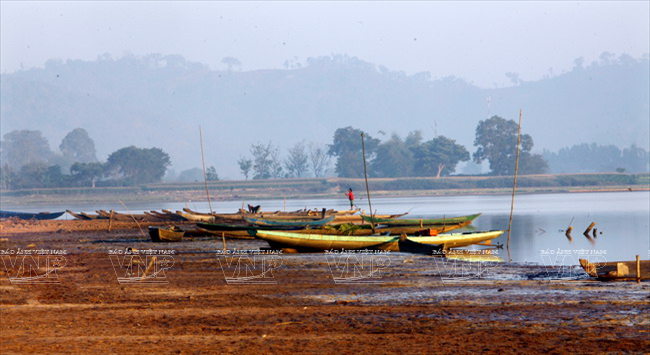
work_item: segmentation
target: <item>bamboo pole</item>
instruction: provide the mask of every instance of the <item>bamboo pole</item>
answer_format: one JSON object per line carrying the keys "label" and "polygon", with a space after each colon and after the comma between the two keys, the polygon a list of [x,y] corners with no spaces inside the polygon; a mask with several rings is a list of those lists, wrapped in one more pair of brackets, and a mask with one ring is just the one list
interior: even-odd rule
{"label": "bamboo pole", "polygon": [[223,250],[224,256],[227,252],[227,247],[226,243],[225,232],[222,232],[222,233],[221,237],[222,235]]}
{"label": "bamboo pole", "polygon": [[201,152],[202,160],[203,172],[204,176],[205,188],[209,206],[210,212],[211,214],[213,211],[211,205],[211,201],[208,186],[207,179],[207,175],[205,165],[204,157],[203,138],[201,126],[199,126],[200,136]]}
{"label": "bamboo pole", "polygon": [[109,234],[111,232],[112,222],[113,212],[114,212],[112,209],[109,217],[109,220],[108,230]]}
{"label": "bamboo pole", "polygon": [[520,109],[517,138],[516,157],[514,177],[511,204],[511,208],[509,222],[507,244],[507,249],[509,261],[513,261],[510,256],[510,251],[509,247],[511,236],[511,229],[513,216],[515,195],[517,178],[519,164],[519,160],[521,139],[521,130],[522,114],[522,110]]}
{"label": "bamboo pole", "polygon": [[636,269],[637,279],[637,283],[640,283],[641,281],[641,273],[640,256],[638,255],[636,255]]}
{"label": "bamboo pole", "polygon": [[[138,227],[140,231],[142,236],[146,238],[146,236],[142,228],[138,222],[135,218],[130,212],[129,210],[124,203],[120,200],[119,201],[126,210]],[[111,216],[113,212],[114,211],[111,211]]]}
{"label": "bamboo pole", "polygon": [[371,227],[373,234],[375,233],[375,229],[374,216],[370,197],[368,181],[367,174],[367,168],[366,163],[365,150],[364,133],[361,133],[362,149],[364,172],[365,183],[367,192],[369,206],[371,218]]}

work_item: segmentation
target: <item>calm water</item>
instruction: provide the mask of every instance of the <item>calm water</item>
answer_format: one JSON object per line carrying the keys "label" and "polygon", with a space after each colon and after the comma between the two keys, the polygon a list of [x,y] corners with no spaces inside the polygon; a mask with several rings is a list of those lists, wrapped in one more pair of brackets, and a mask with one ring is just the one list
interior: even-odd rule
{"label": "calm water", "polygon": [[[608,261],[623,260],[633,260],[636,254],[647,260],[650,253],[650,192],[634,192],[517,195],[515,205],[510,246],[512,261],[544,263],[550,260],[567,264],[577,264],[578,258],[588,255],[603,255]],[[372,206],[379,214],[394,214],[408,212],[410,218],[420,218],[463,215],[481,212],[481,216],[472,223],[477,230],[508,229],[511,196],[479,196],[372,198]],[[339,199],[250,200],[245,202],[255,205],[259,204],[266,211],[308,208],[318,209],[322,208],[345,209],[350,207],[344,195]],[[208,211],[208,202],[190,202],[184,203],[143,204],[127,206],[130,212],[167,209],[178,210],[187,206],[198,211]],[[24,211],[62,210],[66,209],[89,212],[99,209],[113,209],[119,212],[126,212],[123,206],[118,202],[111,205],[53,205],[36,209],[19,208]],[[212,207],[216,212],[233,212],[242,207],[241,201],[213,202]],[[598,237],[590,241],[582,234],[591,222],[597,222]],[[357,205],[368,212],[368,200],[358,196]],[[569,225],[573,225],[572,242],[566,238],[564,231]],[[507,241],[507,233],[494,241],[505,246]],[[507,254],[505,248],[499,252],[504,258]],[[557,257],[559,251],[568,256]]]}

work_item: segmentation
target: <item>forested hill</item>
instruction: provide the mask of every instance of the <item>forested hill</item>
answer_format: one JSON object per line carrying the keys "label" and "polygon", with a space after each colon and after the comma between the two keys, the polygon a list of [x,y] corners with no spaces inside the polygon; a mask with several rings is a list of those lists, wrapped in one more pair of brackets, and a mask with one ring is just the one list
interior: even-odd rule
{"label": "forested hill", "polygon": [[41,130],[55,150],[64,136],[76,127],[85,128],[95,142],[100,160],[121,147],[132,145],[145,148],[158,147],[171,154],[173,167],[176,171],[200,165],[199,125],[203,129],[207,165],[214,165],[221,176],[227,178],[241,178],[236,162],[240,156],[249,156],[251,144],[270,141],[284,149],[300,141],[331,144],[335,129],[350,126],[364,130],[375,138],[386,139],[394,132],[404,137],[410,131],[421,130],[425,139],[430,139],[435,133],[454,139],[472,152],[475,131],[478,121],[494,115],[517,121],[520,108],[524,111],[523,132],[533,136],[536,153],[544,149],[554,150],[580,143],[614,144],[623,147],[635,143],[647,150],[650,134],[648,119],[650,115],[649,65],[647,56],[639,60],[625,57],[605,59],[587,66],[576,66],[572,71],[534,82],[519,82],[509,88],[481,89],[455,77],[431,78],[426,72],[410,76],[346,56],[334,56],[309,59],[306,65],[283,70],[249,71],[214,71],[201,64],[189,62],[179,56],[152,55],[142,57],[127,56],[119,59],[103,57],[91,62],[79,61],[49,61],[44,68],[1,74],[1,135],[17,129]]}

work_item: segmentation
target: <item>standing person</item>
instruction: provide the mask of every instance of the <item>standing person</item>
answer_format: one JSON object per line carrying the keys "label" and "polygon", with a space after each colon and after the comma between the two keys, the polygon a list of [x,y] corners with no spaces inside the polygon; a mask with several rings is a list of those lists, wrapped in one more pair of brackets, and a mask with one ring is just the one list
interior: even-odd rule
{"label": "standing person", "polygon": [[351,210],[354,209],[354,196],[353,191],[350,187],[347,192],[344,194],[348,197],[350,204],[350,208]]}

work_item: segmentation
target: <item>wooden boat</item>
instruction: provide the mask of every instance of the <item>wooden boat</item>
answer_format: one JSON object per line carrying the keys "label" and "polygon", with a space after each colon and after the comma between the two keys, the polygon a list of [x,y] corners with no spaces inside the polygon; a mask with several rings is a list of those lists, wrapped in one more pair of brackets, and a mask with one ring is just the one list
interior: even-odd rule
{"label": "wooden boat", "polygon": [[597,262],[593,263],[586,259],[579,259],[580,264],[587,274],[600,280],[606,281],[621,280],[636,280],[639,278],[642,280],[650,280],[650,260],[639,260],[638,266],[640,273],[640,278],[637,272],[637,261]]}
{"label": "wooden boat", "polygon": [[[400,236],[386,236],[382,235],[362,236],[348,236],[313,234],[303,234],[280,231],[257,230],[252,233],[256,237],[267,241],[272,248],[279,249],[287,248],[302,251],[348,250],[366,249],[400,251],[399,244]],[[442,234],[435,236],[408,236],[409,240],[422,244],[443,245],[444,249],[467,246],[487,242],[500,236],[504,231],[488,231],[484,232],[473,232]]]}
{"label": "wooden boat", "polygon": [[176,211],[175,214],[188,221],[199,222],[214,222],[215,220],[215,216],[211,215],[197,215],[188,213],[181,211]]}
{"label": "wooden boat", "polygon": [[329,217],[315,220],[311,219],[264,219],[258,218],[244,217],[244,220],[248,223],[253,226],[260,227],[271,227],[275,229],[288,227],[289,229],[299,227],[305,228],[311,226],[322,226],[334,220],[334,216]]}
{"label": "wooden boat", "polygon": [[203,222],[196,222],[196,226],[200,229],[205,231],[216,236],[223,236],[227,238],[236,239],[255,239],[249,232],[258,228],[253,226],[248,225],[234,224],[219,224]]}
{"label": "wooden boat", "polygon": [[151,218],[156,219],[162,221],[168,221],[172,222],[179,221],[186,221],[186,219],[172,212],[167,210],[163,210],[163,212],[159,212],[154,210],[152,210],[148,212],[146,211],[143,213]]}
{"label": "wooden boat", "polygon": [[76,213],[70,210],[66,210],[66,212],[75,218],[81,220],[90,220],[95,219],[85,214],[80,213]]}
{"label": "wooden boat", "polygon": [[173,226],[168,228],[160,227],[150,227],[148,228],[150,236],[153,242],[180,242],[182,239],[185,233],[183,230],[177,227]]}
{"label": "wooden boat", "polygon": [[410,235],[431,235],[432,232],[438,234],[462,228],[470,222],[463,223],[450,225],[436,225],[420,227],[421,226],[384,226],[376,227],[374,233],[370,224],[353,224],[349,223],[343,224],[335,224],[318,227],[310,227],[306,229],[295,230],[294,233],[309,234],[339,235],[350,236],[365,236],[374,234],[393,235],[399,235],[403,233]]}
{"label": "wooden boat", "polygon": [[[364,220],[363,215],[341,215],[343,216],[336,215],[335,218],[334,223],[342,224],[343,223],[347,223],[360,224],[369,223]],[[408,214],[408,212],[405,213],[388,215],[386,214],[378,215],[374,215],[375,219],[379,218],[384,219],[395,219],[404,216]]]}
{"label": "wooden boat", "polygon": [[421,226],[455,224],[469,222],[470,223],[480,215],[480,213],[463,216],[445,218],[425,219],[398,219],[373,217],[366,215],[361,216],[365,222],[371,223],[371,219],[376,224],[392,226]]}
{"label": "wooden boat", "polygon": [[87,218],[92,219],[107,219],[97,214],[90,214],[82,212],[79,213],[79,214]]}
{"label": "wooden boat", "polygon": [[58,212],[40,212],[36,213],[24,212],[18,212],[12,211],[0,210],[0,218],[16,218],[26,220],[50,220],[58,218],[63,215],[66,211]]}

